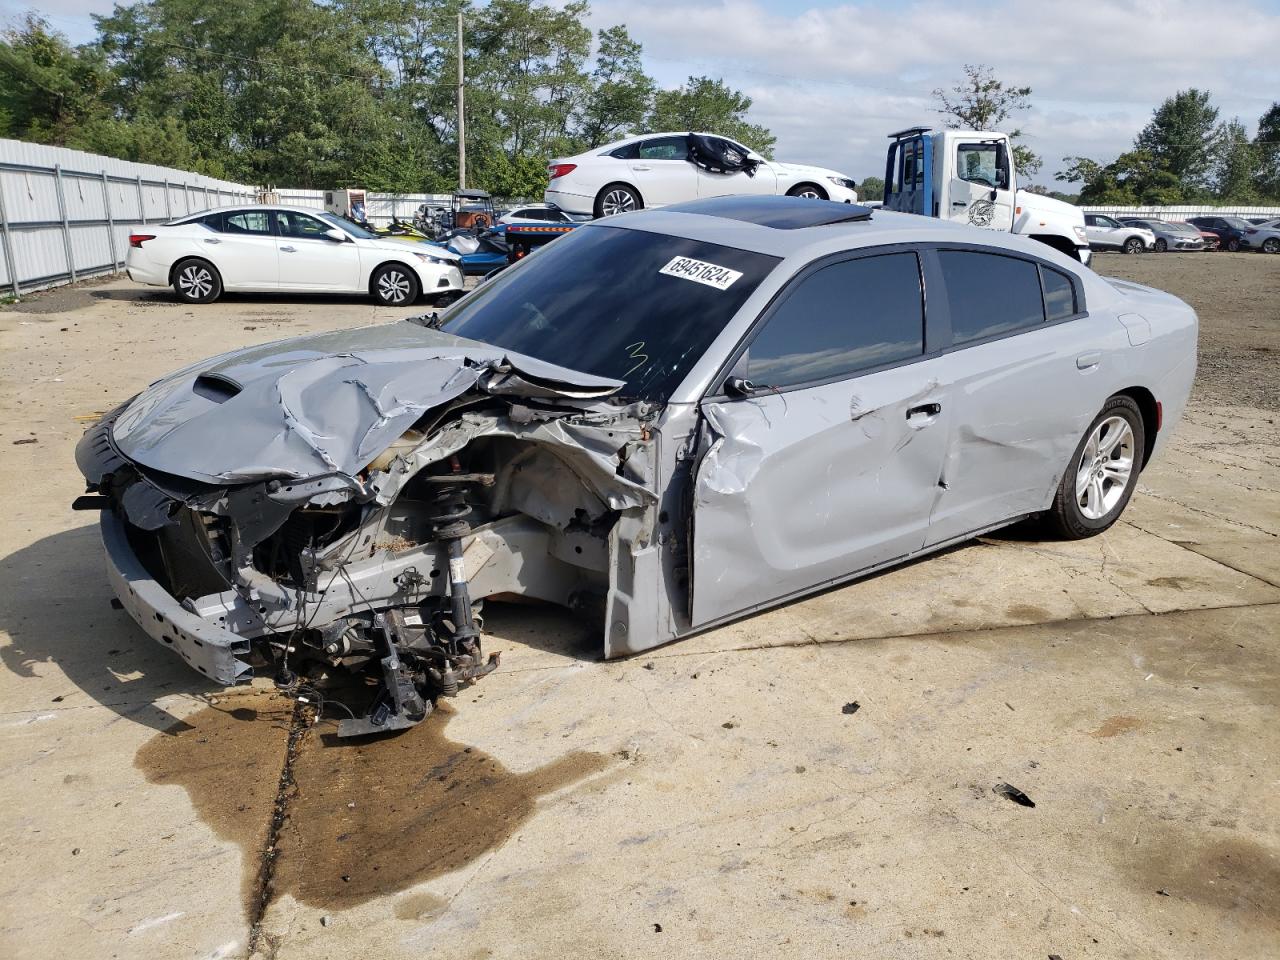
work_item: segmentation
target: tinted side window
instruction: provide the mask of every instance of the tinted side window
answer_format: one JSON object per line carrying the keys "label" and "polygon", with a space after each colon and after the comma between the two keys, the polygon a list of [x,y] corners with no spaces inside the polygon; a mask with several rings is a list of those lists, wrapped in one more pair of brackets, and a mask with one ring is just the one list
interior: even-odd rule
{"label": "tinted side window", "polygon": [[211,213],[194,221],[204,225],[212,230],[221,232],[223,229],[223,215],[220,211],[215,213]]}
{"label": "tinted side window", "polygon": [[639,142],[634,142],[617,148],[608,155],[619,159],[637,159],[639,155]]}
{"label": "tinted side window", "polygon": [[1051,268],[1041,266],[1045,313],[1048,321],[1054,321],[1068,318],[1077,312],[1074,288],[1069,278],[1064,274]]}
{"label": "tinted side window", "polygon": [[797,282],[749,345],[747,377],[759,386],[783,387],[844,376],[873,367],[922,355],[924,351],[922,291],[918,261],[914,253],[896,253],[849,260],[824,267]]}
{"label": "tinted side window", "polygon": [[244,211],[225,214],[223,232],[234,233],[263,234],[269,235],[271,231],[267,213],[263,211]]}
{"label": "tinted side window", "polygon": [[1037,267],[1035,263],[1011,257],[966,251],[940,251],[938,256],[946,285],[954,343],[958,344],[991,337],[1042,324],[1045,316]]}
{"label": "tinted side window", "polygon": [[283,236],[304,239],[324,239],[329,226],[314,218],[307,215],[289,211],[279,211],[275,213],[278,232]]}
{"label": "tinted side window", "polygon": [[686,137],[685,136],[653,138],[639,143],[639,159],[678,160],[685,160],[688,156],[688,143]]}

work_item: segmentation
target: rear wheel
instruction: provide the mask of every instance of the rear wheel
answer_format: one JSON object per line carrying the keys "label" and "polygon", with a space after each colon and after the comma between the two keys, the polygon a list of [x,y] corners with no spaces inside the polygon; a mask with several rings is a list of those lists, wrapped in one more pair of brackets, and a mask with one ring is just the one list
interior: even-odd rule
{"label": "rear wheel", "polygon": [[638,193],[632,188],[624,184],[615,183],[607,186],[598,194],[594,206],[594,211],[597,218],[643,209],[643,203]]}
{"label": "rear wheel", "polygon": [[420,292],[418,280],[410,269],[400,264],[388,264],[378,269],[373,277],[371,285],[372,294],[379,303],[388,306],[406,306],[416,302]]}
{"label": "rear wheel", "polygon": [[1157,238],[1154,244],[1155,251],[1162,253],[1167,252],[1168,248],[1168,244],[1166,240],[1162,238]]}
{"label": "rear wheel", "polygon": [[206,261],[193,258],[179,262],[173,269],[173,287],[179,299],[188,303],[209,303],[215,301],[222,293],[222,283],[216,268]]}
{"label": "rear wheel", "polygon": [[1231,238],[1226,243],[1226,249],[1230,252],[1239,252],[1241,248],[1241,244],[1238,238]]}
{"label": "rear wheel", "polygon": [[809,183],[805,183],[796,185],[787,191],[787,196],[826,200],[828,197],[827,193],[819,186]]}
{"label": "rear wheel", "polygon": [[1063,476],[1052,507],[1046,519],[1053,532],[1065,539],[1083,539],[1105,531],[1118,519],[1132,495],[1142,464],[1145,439],[1142,415],[1136,403],[1129,396],[1119,395],[1109,399],[1086,431]]}
{"label": "rear wheel", "polygon": [[1260,249],[1265,253],[1273,254],[1280,253],[1280,239],[1272,237],[1264,241]]}
{"label": "rear wheel", "polygon": [[1122,249],[1125,254],[1138,254],[1144,252],[1145,246],[1140,237],[1130,237],[1124,243]]}

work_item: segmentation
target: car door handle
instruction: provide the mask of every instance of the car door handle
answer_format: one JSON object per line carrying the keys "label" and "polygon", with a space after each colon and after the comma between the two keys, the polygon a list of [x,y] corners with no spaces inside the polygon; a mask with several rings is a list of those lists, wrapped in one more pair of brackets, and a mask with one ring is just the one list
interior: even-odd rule
{"label": "car door handle", "polygon": [[651,170],[651,167],[644,165],[633,165],[632,169],[636,171],[647,171]]}
{"label": "car door handle", "polygon": [[209,244],[216,245],[221,243],[220,239],[214,238],[205,238],[203,241],[204,243]]}
{"label": "car door handle", "polygon": [[282,246],[279,248],[281,252],[290,252],[288,253],[296,252],[296,248],[292,246]]}
{"label": "car door handle", "polygon": [[1091,352],[1077,356],[1076,361],[1076,365],[1079,370],[1084,371],[1090,370],[1098,366],[1101,360],[1101,352]]}
{"label": "car door handle", "polygon": [[932,422],[940,413],[942,408],[940,403],[932,402],[907,408],[906,419],[914,424],[925,425]]}
{"label": "car door handle", "polygon": [[953,207],[963,207],[967,206],[967,201],[953,201],[952,204]]}

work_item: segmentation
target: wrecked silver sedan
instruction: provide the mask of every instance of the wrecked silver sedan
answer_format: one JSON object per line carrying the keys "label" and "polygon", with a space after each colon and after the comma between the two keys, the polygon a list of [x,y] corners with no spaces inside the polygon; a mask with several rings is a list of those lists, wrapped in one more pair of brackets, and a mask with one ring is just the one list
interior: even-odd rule
{"label": "wrecked silver sedan", "polygon": [[75,505],[99,510],[113,591],[143,629],[218,683],[245,682],[260,664],[288,691],[347,675],[353,713],[339,732],[358,735],[417,723],[437,701],[497,666],[483,655],[478,606],[487,597],[517,595],[563,605],[598,621],[605,658],[635,653],[1037,514],[1064,537],[1089,536],[1113,524],[1184,406],[1195,371],[1196,315],[1181,301],[1152,289],[1105,279],[1051,249],[1022,238],[846,204],[788,198],[727,197],[621,216],[583,227],[479,288],[443,314],[246,348],[190,367],[157,382],[89,429],[76,454],[90,492]]}

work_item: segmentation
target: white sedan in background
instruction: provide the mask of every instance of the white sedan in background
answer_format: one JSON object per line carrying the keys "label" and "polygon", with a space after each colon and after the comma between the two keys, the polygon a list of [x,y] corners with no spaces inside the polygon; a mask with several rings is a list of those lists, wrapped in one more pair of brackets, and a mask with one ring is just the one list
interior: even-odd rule
{"label": "white sedan in background", "polygon": [[137,283],[172,287],[182,301],[207,304],[227,292],[361,293],[389,306],[409,306],[424,294],[432,296],[462,291],[464,282],[457,255],[443,248],[399,240],[381,238],[344,219],[326,212],[281,206],[233,206],[198,213],[163,224],[137,226],[131,231],[126,261],[128,276]]}
{"label": "white sedan in background", "polygon": [[[543,199],[564,211],[598,217],[709,197],[744,194],[796,196],[853,203],[857,201],[854,179],[825,168],[772,161],[731,139],[703,133],[669,132],[637,136],[567,158],[554,160],[548,166],[550,181]],[[698,145],[730,159],[728,164],[716,170],[696,161]],[[735,155],[745,159],[738,169],[733,162]]]}

